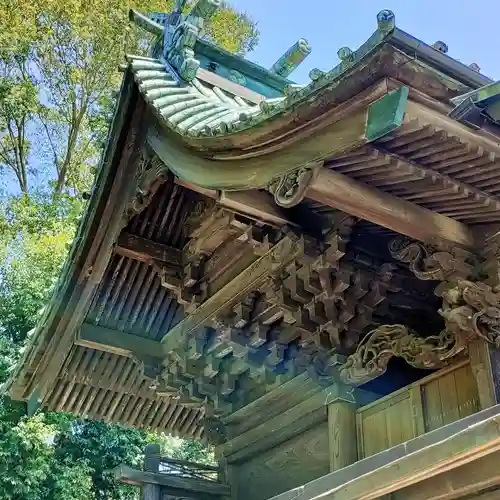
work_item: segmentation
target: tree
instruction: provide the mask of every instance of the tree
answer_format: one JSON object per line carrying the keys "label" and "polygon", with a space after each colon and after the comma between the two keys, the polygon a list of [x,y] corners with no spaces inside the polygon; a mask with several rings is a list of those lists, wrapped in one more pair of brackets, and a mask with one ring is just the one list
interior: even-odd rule
{"label": "tree", "polygon": [[[117,0],[98,0],[86,2],[46,0],[29,4],[6,0],[6,7],[0,7],[0,32],[13,33],[20,40],[14,43],[4,36],[0,36],[0,42],[5,39],[5,46],[0,52],[0,166],[15,175],[21,192],[29,193],[29,176],[45,177],[54,193],[70,192],[79,193],[88,189],[92,181],[92,170],[98,160],[110,118],[110,110],[113,105],[112,91],[118,89],[120,78],[117,68],[125,53],[142,53],[148,42],[144,33],[129,26],[127,12],[131,7],[144,12],[164,11],[172,8],[174,0],[135,0],[124,2]],[[254,23],[246,14],[237,12],[225,3],[206,27],[208,37],[229,51],[243,54],[254,47],[258,39],[258,32]],[[37,150],[33,151],[30,146],[36,137]],[[13,15],[12,10],[22,14]]]}

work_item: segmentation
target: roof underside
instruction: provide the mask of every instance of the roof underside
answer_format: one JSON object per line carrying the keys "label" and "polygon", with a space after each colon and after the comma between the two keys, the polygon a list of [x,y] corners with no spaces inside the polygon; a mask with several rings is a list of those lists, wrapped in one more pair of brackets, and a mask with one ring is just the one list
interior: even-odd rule
{"label": "roof underside", "polygon": [[[485,80],[453,62],[447,76],[428,65],[442,63],[443,55],[427,54],[423,63],[411,58],[411,42],[401,32],[395,31],[392,46],[384,38],[361,48],[355,61],[345,62],[307,86],[276,100],[263,99],[203,75],[188,84],[181,82],[170,67],[157,59],[131,58],[118,114],[123,114],[121,127],[111,132],[109,150],[104,157],[102,173],[129,151],[132,118],[145,99],[149,111],[134,126],[146,134],[150,111],[163,124],[163,143],[182,140],[184,146],[199,150],[189,154],[200,156],[258,147],[291,135],[312,120],[320,120],[339,105],[355,98],[371,86],[391,78],[394,85],[409,84],[412,101],[401,127],[373,143],[325,159],[324,167],[390,194],[468,224],[496,223],[500,215],[500,165],[497,158],[500,151],[499,140],[484,130],[474,132],[448,118],[449,100]],[[182,293],[174,292],[170,281],[160,274],[157,262],[121,252],[112,245],[99,247],[88,275],[78,277],[81,262],[75,257],[79,248],[90,254],[91,237],[81,232],[66,267],[75,275],[65,276],[65,284],[75,296],[80,282],[89,283],[90,297],[79,325],[58,332],[69,339],[69,346],[55,378],[43,397],[43,403],[52,409],[193,437],[203,437],[203,397],[214,389],[231,412],[305,370],[286,358],[269,370],[268,357],[253,356],[250,368],[243,374],[213,368],[219,361],[200,361],[193,372],[170,373],[176,381],[190,388],[186,393],[174,395],[156,390],[156,374],[146,373],[147,360],[73,344],[81,323],[159,343],[192,310]],[[389,262],[395,267],[394,276],[373,313],[364,316],[345,307],[346,322],[357,320],[357,326],[345,331],[356,342],[371,326],[384,323],[406,323],[424,336],[441,328],[434,282],[422,282],[391,258],[386,246],[395,233],[365,221],[356,222],[342,264],[347,277],[346,289],[364,298],[363,282],[381,289],[381,268]],[[160,169],[161,185],[152,198],[139,189],[143,211],[129,219],[125,228],[118,220],[111,236],[115,243],[121,233],[170,248],[180,255],[190,246],[190,218],[214,215],[215,202],[182,186]],[[224,286],[226,270],[254,262],[281,230],[275,224],[238,215],[230,217],[232,226],[213,249],[210,233],[200,244],[208,247],[209,289]],[[58,355],[56,301],[69,291],[60,289],[34,336],[16,376],[16,397],[27,399],[33,394],[43,366]],[[103,174],[96,187],[92,203],[105,205],[106,195],[119,205],[117,218],[127,211],[129,190],[119,185],[123,176],[154,172],[160,162],[150,149],[144,134],[134,147],[148,153],[147,166],[131,159]],[[307,199],[292,210],[282,210],[283,220],[307,233],[325,234],[340,213]],[[89,278],[99,258],[104,270],[92,289]],[[89,211],[87,225],[96,224],[104,212]],[[166,278],[178,277],[181,264],[169,267]],[[431,109],[443,119],[437,124],[426,118]],[[125,93],[137,95],[137,88],[143,97],[126,101]],[[276,338],[266,338],[263,347],[276,345]],[[297,346],[298,340],[292,334],[286,345]],[[243,345],[241,350],[247,358],[252,347]],[[73,313],[66,308],[63,313],[70,318]],[[116,191],[104,190],[117,184]]]}

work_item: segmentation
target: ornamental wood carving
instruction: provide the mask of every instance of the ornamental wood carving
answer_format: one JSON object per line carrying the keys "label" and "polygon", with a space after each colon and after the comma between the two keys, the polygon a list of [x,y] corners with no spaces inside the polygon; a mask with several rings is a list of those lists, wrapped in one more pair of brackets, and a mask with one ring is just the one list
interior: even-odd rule
{"label": "ornamental wood carving", "polygon": [[136,178],[136,186],[131,200],[128,205],[126,215],[130,218],[142,212],[148,205],[151,201],[153,197],[163,183],[167,181],[168,169],[158,157],[148,150],[144,149],[137,169]]}
{"label": "ornamental wood carving", "polygon": [[466,279],[476,274],[476,264],[474,255],[467,251],[457,247],[453,248],[448,251],[441,251],[437,249],[412,240],[406,237],[400,236],[391,241],[389,245],[389,250],[393,258],[401,262],[408,264],[410,270],[414,273],[416,277],[422,280],[427,280],[448,281],[456,279]]}
{"label": "ornamental wood carving", "polygon": [[304,198],[308,187],[317,175],[318,169],[322,167],[322,162],[316,164],[304,166],[297,170],[286,174],[272,181],[268,187],[269,192],[274,195],[275,202],[280,206],[287,208],[293,207],[301,202]]}
{"label": "ornamental wood carving", "polygon": [[443,305],[439,312],[445,321],[445,329],[435,336],[423,338],[412,332],[405,325],[383,325],[369,332],[340,370],[340,378],[346,383],[358,385],[366,382],[384,373],[391,358],[395,356],[403,358],[408,364],[418,368],[440,368],[445,365],[456,355],[465,351],[470,343],[479,338],[500,347],[500,290],[496,287],[491,287],[481,282],[474,282],[466,280],[458,280],[455,286],[451,285],[441,292]]}

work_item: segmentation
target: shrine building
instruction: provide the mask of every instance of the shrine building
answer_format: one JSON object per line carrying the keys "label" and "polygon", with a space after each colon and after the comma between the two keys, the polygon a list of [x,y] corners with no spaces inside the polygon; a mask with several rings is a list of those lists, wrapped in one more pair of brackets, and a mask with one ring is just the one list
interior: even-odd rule
{"label": "shrine building", "polygon": [[122,481],[143,486],[144,499],[319,500],[437,500],[500,499],[500,84],[482,75],[478,66],[453,59],[443,41],[428,45],[396,27],[394,13],[382,10],[374,21],[374,32],[359,49],[340,48],[336,67],[312,70],[305,86],[292,83],[290,76],[312,49],[301,39],[268,70],[223,50],[204,37],[203,24],[215,12],[220,0],[200,0],[189,10],[181,0],[172,13],[148,15],[132,11],[129,18],[154,38],[149,57],[127,56],[114,119],[91,195],[59,279],[20,360],[4,388],[12,398],[26,401],[30,413],[42,408],[213,443],[218,465],[212,468],[161,460],[155,447],[148,449],[143,472],[122,467],[116,472]]}

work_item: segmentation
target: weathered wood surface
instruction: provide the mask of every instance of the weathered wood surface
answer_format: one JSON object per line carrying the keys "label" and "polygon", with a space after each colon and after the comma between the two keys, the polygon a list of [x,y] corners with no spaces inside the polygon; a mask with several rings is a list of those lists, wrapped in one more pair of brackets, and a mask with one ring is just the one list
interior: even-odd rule
{"label": "weathered wood surface", "polygon": [[[163,162],[179,177],[185,181],[193,183],[205,188],[227,190],[241,190],[263,188],[276,178],[310,163],[315,159],[324,159],[368,143],[367,126],[370,106],[377,103],[377,98],[388,99],[387,103],[396,108],[401,109],[401,102],[393,102],[389,94],[380,93],[380,88],[376,86],[370,96],[364,99],[356,99],[335,107],[333,114],[319,124],[314,123],[275,144],[263,146],[260,151],[251,150],[218,155],[221,161],[207,159],[193,153],[183,146],[172,142],[167,144],[160,126],[151,128],[148,132],[148,142]],[[390,132],[390,114],[379,113],[380,124],[373,118],[370,122],[370,133],[372,141],[377,135],[376,130]],[[235,168],[228,160],[238,160],[238,168]],[[393,124],[393,128],[399,125],[396,120]]]}
{"label": "weathered wood surface", "polygon": [[87,323],[83,323],[75,341],[75,345],[86,347],[128,357],[141,356],[146,356],[157,359],[159,363],[162,358],[162,346],[160,342],[119,331]]}
{"label": "weathered wood surface", "polygon": [[496,349],[481,338],[469,346],[469,354],[472,373],[475,379],[478,390],[478,396],[480,408],[485,409],[496,404],[495,388],[495,384],[490,355],[490,349]]}
{"label": "weathered wood surface", "polygon": [[[103,159],[104,166],[91,201],[91,208],[81,235],[82,241],[71,255],[73,278],[67,280],[65,289],[59,292],[60,302],[51,312],[51,316],[45,321],[44,328],[51,331],[52,336],[41,360],[32,376],[26,391],[27,396],[38,387],[42,401],[55,380],[64,360],[72,346],[75,333],[83,321],[93,295],[106,270],[107,264],[112,254],[113,244],[123,226],[125,212],[132,192],[135,188],[135,167],[139,161],[143,144],[143,122],[145,103],[137,97],[137,92],[126,91],[122,97],[121,108],[124,114],[116,117],[113,126],[113,139],[109,144]],[[125,146],[122,150],[118,150],[117,146],[125,140]]]}
{"label": "weathered wood surface", "polygon": [[198,307],[192,314],[182,321],[165,336],[162,341],[166,351],[174,350],[187,340],[194,331],[208,320],[215,317],[222,309],[238,302],[271,272],[285,265],[300,253],[300,243],[292,240],[288,237],[284,237],[263,256],[247,268]]}
{"label": "weathered wood surface", "polygon": [[326,420],[327,416],[326,402],[327,398],[324,390],[310,398],[277,416],[249,430],[227,442],[218,449],[218,453],[226,457],[227,461],[231,463],[246,460],[250,457],[260,452],[278,445],[283,442]]}
{"label": "weathered wood surface", "polygon": [[474,237],[467,226],[448,217],[433,212],[424,208],[358,182],[340,173],[322,168],[307,189],[305,196],[323,204],[343,211],[423,242],[428,243],[446,242],[468,248],[473,248],[475,243]]}
{"label": "weathered wood surface", "polygon": [[324,419],[323,422],[273,448],[264,451],[246,461],[237,463],[232,467],[236,489],[236,499],[241,500],[264,500],[289,489],[327,474],[329,469],[328,429],[327,423]]}
{"label": "weathered wood surface", "polygon": [[354,404],[340,400],[328,405],[328,432],[329,438],[330,470],[331,472],[339,470],[352,464],[357,461],[357,441],[356,418],[356,408]]}
{"label": "weathered wood surface", "polygon": [[194,498],[201,498],[225,496],[230,496],[230,488],[228,485],[210,481],[197,480],[190,478],[185,478],[167,474],[141,471],[123,465],[115,469],[115,478],[120,482],[131,485],[140,486],[148,484],[160,485],[163,492],[176,496],[184,496],[188,495]]}
{"label": "weathered wood surface", "polygon": [[[392,494],[391,500],[454,500],[469,495],[474,495],[474,499],[483,500],[483,496],[475,497],[479,492],[500,485],[500,471],[499,467],[500,453],[496,452],[470,463],[402,489],[393,493]],[[500,491],[496,491],[494,498],[496,500],[500,497]]]}
{"label": "weathered wood surface", "polygon": [[340,471],[331,473],[296,489],[274,497],[273,500],[311,500],[320,498],[324,500],[372,500],[472,462],[500,450],[500,404],[431,432],[356,463]]}
{"label": "weathered wood surface", "polygon": [[480,411],[478,388],[469,361],[464,361],[446,369],[434,373],[373,403],[361,408],[357,412],[358,444],[359,459],[365,458],[439,428]]}
{"label": "weathered wood surface", "polygon": [[118,238],[115,248],[115,252],[119,255],[150,264],[154,261],[158,261],[179,269],[182,265],[182,254],[181,250],[135,235],[123,231]]}

